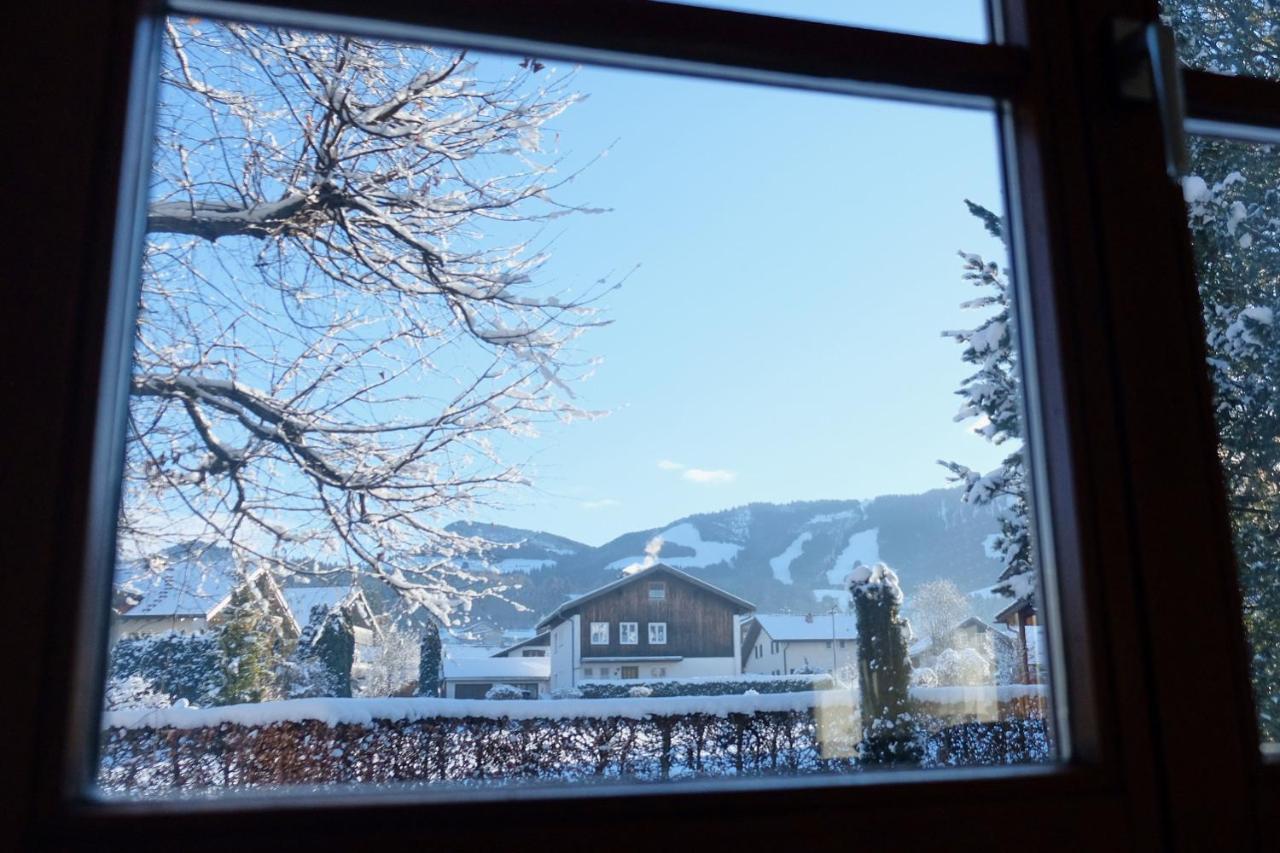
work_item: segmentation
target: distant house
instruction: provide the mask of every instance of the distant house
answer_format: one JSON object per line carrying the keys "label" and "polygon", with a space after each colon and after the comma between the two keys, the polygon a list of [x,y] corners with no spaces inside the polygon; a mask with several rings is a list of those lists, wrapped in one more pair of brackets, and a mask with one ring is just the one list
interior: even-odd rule
{"label": "distant house", "polygon": [[369,603],[358,586],[299,586],[282,588],[282,594],[301,632],[309,626],[316,607],[322,606],[330,610],[339,609],[349,620],[355,632],[357,645],[376,643],[381,633]]}
{"label": "distant house", "polygon": [[807,672],[835,672],[856,667],[856,624],[854,616],[842,613],[814,615],[810,613],[801,615],[781,614],[755,614],[742,625],[741,661],[743,673],[783,675]]}
{"label": "distant house", "polygon": [[500,684],[510,685],[522,691],[527,699],[545,698],[549,693],[549,678],[550,662],[547,657],[465,657],[461,658],[445,657],[442,666],[443,695],[448,698],[469,699],[483,699],[490,689]]}
{"label": "distant house", "polygon": [[538,623],[538,631],[549,633],[550,689],[570,688],[584,680],[731,676],[741,673],[741,622],[754,608],[752,604],[693,576],[663,564],[655,564],[564,602]]}
{"label": "distant house", "polygon": [[[942,647],[958,650],[969,648],[989,653],[998,673],[1012,673],[1017,665],[1016,637],[1005,630],[992,625],[976,617],[969,617],[958,624],[948,632]],[[923,637],[911,645],[908,650],[913,667],[922,668],[931,667],[935,664],[938,652],[928,637]]]}
{"label": "distant house", "polygon": [[1035,605],[1031,596],[1022,596],[995,615],[994,620],[1007,626],[1018,638],[1018,656],[1016,681],[1022,683],[1041,683],[1045,680],[1046,652],[1042,629],[1039,625]]}
{"label": "distant house", "polygon": [[550,645],[550,631],[543,631],[513,644],[492,655],[493,657],[522,658],[548,657]]}
{"label": "distant house", "polygon": [[121,636],[172,632],[195,633],[221,624],[234,610],[233,605],[253,597],[261,598],[269,612],[277,616],[282,638],[296,640],[301,630],[278,584],[265,564],[242,566],[224,550],[210,549],[204,552],[128,564],[118,572],[114,596],[116,613],[111,625],[111,642]]}

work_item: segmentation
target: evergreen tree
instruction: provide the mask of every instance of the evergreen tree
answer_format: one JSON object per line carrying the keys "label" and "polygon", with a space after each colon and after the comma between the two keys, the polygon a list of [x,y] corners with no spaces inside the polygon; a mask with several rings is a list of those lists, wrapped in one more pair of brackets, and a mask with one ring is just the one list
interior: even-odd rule
{"label": "evergreen tree", "polygon": [[441,692],[442,646],[438,625],[433,621],[428,624],[422,636],[419,667],[418,696],[439,696]]}
{"label": "evergreen tree", "polygon": [[1245,623],[1252,650],[1251,663],[1262,737],[1270,742],[1280,740],[1280,336],[1274,319],[1280,314],[1280,148],[1197,137],[1191,143],[1194,174],[1184,181],[1184,195],[1188,201],[1202,310],[1209,351],[1208,364],[1215,392],[1214,411],[1219,440],[1219,453],[1230,506],[1235,556],[1241,584]]}
{"label": "evergreen tree", "polygon": [[320,664],[323,674],[322,696],[352,697],[352,670],[355,654],[355,641],[354,630],[345,611],[340,608],[331,608],[322,621],[311,650],[312,658]]}
{"label": "evergreen tree", "polygon": [[882,563],[873,567],[857,566],[850,578],[850,590],[856,616],[859,677],[863,739],[859,749],[862,760],[867,763],[886,766],[915,763],[920,760],[920,750],[913,730],[909,690],[911,666],[908,654],[909,626],[899,613],[904,598],[895,573]]}
{"label": "evergreen tree", "polygon": [[275,617],[270,615],[263,601],[258,596],[248,596],[243,600],[233,603],[230,616],[222,625],[218,633],[218,640],[221,652],[223,681],[220,700],[223,705],[263,701],[276,698],[276,669],[281,656],[279,625]]}
{"label": "evergreen tree", "polygon": [[[962,359],[978,369],[963,380],[957,394],[963,399],[956,421],[976,420],[974,431],[993,444],[1015,446],[996,470],[983,474],[954,461],[940,461],[963,487],[963,500],[979,505],[993,505],[1001,531],[991,545],[1003,564],[994,592],[1015,597],[1034,595],[1036,578],[1033,565],[1025,456],[1022,444],[1020,400],[1020,364],[1014,343],[1011,282],[1008,270],[975,254],[960,252],[964,262],[964,279],[984,291],[983,295],[962,304],[963,308],[991,312],[974,329],[943,332],[964,347]],[[1005,236],[1000,217],[984,207],[966,199],[970,212],[981,220],[989,234],[1003,241]]]}

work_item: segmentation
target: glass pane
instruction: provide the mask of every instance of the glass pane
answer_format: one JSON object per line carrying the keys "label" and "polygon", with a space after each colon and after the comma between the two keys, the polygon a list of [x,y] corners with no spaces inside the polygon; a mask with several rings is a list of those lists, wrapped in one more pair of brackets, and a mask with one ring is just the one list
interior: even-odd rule
{"label": "glass pane", "polygon": [[880,0],[691,0],[685,4],[853,26],[973,42],[990,41],[989,8],[986,0],[897,0],[891,3]]}
{"label": "glass pane", "polygon": [[1280,741],[1280,337],[1274,321],[1280,310],[1280,147],[1204,137],[1192,137],[1193,175],[1184,180],[1209,349],[1209,367],[1216,391],[1215,412],[1219,433],[1220,455],[1229,495],[1237,563],[1240,572],[1261,740],[1272,747]]}
{"label": "glass pane", "polygon": [[146,797],[358,782],[438,791],[484,786],[723,779],[1053,760],[1047,667],[1027,501],[996,127],[992,113],[921,106],[181,18],[166,25],[135,340],[99,784],[111,796]]}
{"label": "glass pane", "polygon": [[1161,0],[1162,18],[1174,29],[1182,61],[1192,68],[1228,75],[1255,76],[1280,81],[1280,7],[1272,0]]}

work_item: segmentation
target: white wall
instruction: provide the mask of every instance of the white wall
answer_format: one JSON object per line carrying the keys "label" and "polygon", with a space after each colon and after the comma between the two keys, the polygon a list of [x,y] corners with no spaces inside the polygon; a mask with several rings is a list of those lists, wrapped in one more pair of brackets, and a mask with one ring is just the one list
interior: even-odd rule
{"label": "white wall", "polygon": [[[824,641],[779,641],[777,654],[773,652],[773,640],[767,631],[761,630],[742,670],[750,674],[790,674],[807,666],[812,669],[825,672],[831,672],[833,661],[833,649]],[[837,638],[834,642],[835,663],[838,668],[856,667],[856,642],[852,639],[844,640],[844,648],[839,647],[840,642]],[[755,647],[762,647],[763,655],[757,659]]]}
{"label": "white wall", "polygon": [[577,644],[580,617],[575,615],[557,625],[551,632],[549,649],[550,667],[550,678],[548,687],[550,691],[572,687],[580,677],[580,672],[575,678],[575,669],[578,665],[579,650]]}

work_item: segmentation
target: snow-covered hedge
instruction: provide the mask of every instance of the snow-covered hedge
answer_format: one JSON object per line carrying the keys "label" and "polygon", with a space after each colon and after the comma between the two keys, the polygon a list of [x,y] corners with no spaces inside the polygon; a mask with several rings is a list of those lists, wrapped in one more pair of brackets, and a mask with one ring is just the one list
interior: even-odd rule
{"label": "snow-covered hedge", "polygon": [[[420,699],[306,699],[209,708],[139,709],[106,713],[99,784],[105,792],[133,796],[167,796],[182,792],[342,783],[483,785],[524,781],[569,782],[617,780],[653,781],[697,777],[844,772],[858,769],[855,751],[831,740],[830,719],[839,690],[804,693],[541,701]],[[922,711],[912,721],[928,765],[1001,764],[1048,760],[1051,748],[1038,709],[1043,698],[1032,688],[1006,696],[988,688],[999,706],[994,722],[975,716],[936,715],[922,710],[956,708],[977,702],[982,688],[939,688],[948,692],[915,699]],[[999,717],[1003,706],[1032,715]],[[856,697],[844,695],[845,707],[856,708]]]}
{"label": "snow-covered hedge", "polygon": [[743,695],[753,690],[756,694],[779,694],[831,689],[835,686],[830,675],[821,673],[809,675],[776,676],[768,675],[745,675],[729,677],[695,677],[680,679],[630,679],[622,681],[587,680],[578,683],[577,688],[585,699],[619,698],[633,695],[632,691],[639,686],[650,691],[647,695],[658,697]]}

